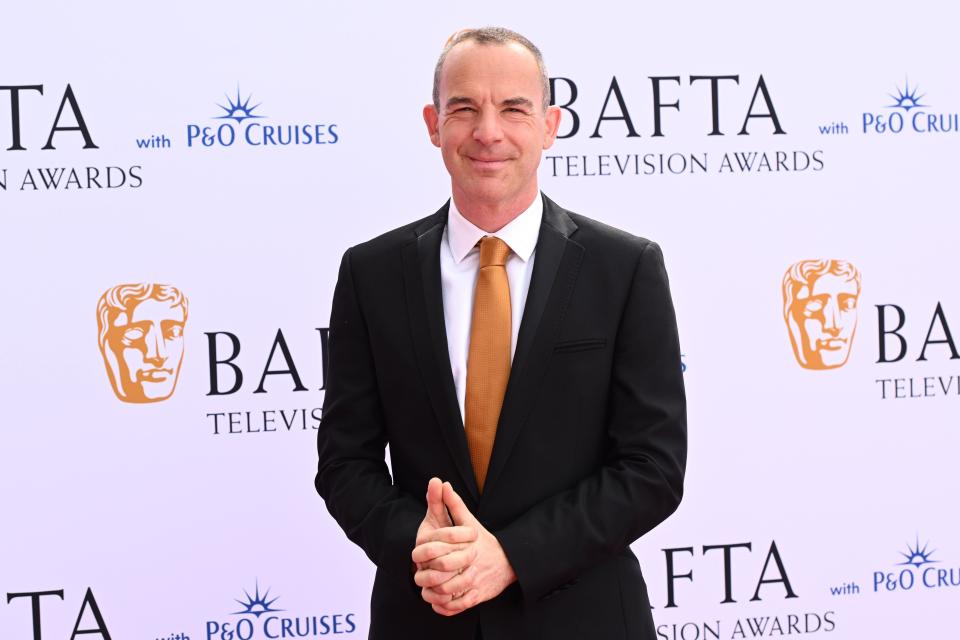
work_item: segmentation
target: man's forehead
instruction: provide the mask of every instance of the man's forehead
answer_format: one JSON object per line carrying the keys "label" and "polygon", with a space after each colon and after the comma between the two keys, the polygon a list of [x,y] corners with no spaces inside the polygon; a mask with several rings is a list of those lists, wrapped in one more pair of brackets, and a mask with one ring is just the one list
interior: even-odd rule
{"label": "man's forehead", "polygon": [[137,303],[132,309],[128,309],[128,313],[130,317],[130,322],[135,322],[145,320],[159,320],[168,319],[183,320],[184,316],[184,308],[180,305],[174,306],[170,300],[162,301],[151,298]]}
{"label": "man's forehead", "polygon": [[467,39],[458,43],[448,50],[447,56],[447,60],[449,60],[484,52],[502,53],[527,58],[536,65],[536,59],[532,51],[520,43],[512,40],[501,42],[480,42],[471,39]]}
{"label": "man's forehead", "polygon": [[497,86],[512,87],[514,91],[524,87],[529,91],[536,91],[540,85],[540,70],[533,53],[517,42],[499,43],[481,43],[466,41],[457,44],[449,51],[443,65],[440,78],[441,92],[449,92],[454,89],[457,94],[469,89],[477,90]]}
{"label": "man's forehead", "polygon": [[[507,106],[532,107],[534,104],[532,100],[523,96],[503,97],[499,96],[494,98],[496,103]],[[479,102],[476,98],[470,95],[451,95],[446,99],[445,104],[448,108],[460,105],[470,105]]]}
{"label": "man's forehead", "polygon": [[858,286],[855,280],[851,277],[827,273],[817,278],[811,284],[814,295],[821,293],[852,293],[856,294],[858,291]]}

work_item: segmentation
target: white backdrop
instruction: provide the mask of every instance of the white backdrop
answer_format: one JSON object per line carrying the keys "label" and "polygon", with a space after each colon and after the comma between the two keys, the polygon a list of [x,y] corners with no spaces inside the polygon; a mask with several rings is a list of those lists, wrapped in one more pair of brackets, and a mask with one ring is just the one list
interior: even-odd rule
{"label": "white backdrop", "polygon": [[[544,51],[551,77],[572,80],[578,95],[564,113],[563,133],[579,118],[579,131],[544,154],[540,187],[563,206],[658,241],[664,249],[679,320],[689,404],[690,451],[685,501],[673,517],[634,545],[647,577],[660,637],[672,640],[818,635],[839,639],[953,637],[960,582],[960,523],[955,508],[960,362],[950,341],[960,339],[960,296],[956,284],[958,115],[956,6],[925,3],[489,3],[472,8],[386,3],[166,3],[158,9],[119,3],[18,3],[4,8],[0,53],[0,331],[2,543],[0,553],[0,638],[35,638],[34,602],[45,639],[68,640],[74,630],[102,630],[84,637],[220,640],[366,634],[372,566],[331,521],[314,489],[316,419],[323,401],[322,340],[339,259],[346,247],[436,210],[448,195],[447,176],[420,120],[437,54],[451,31],[501,23],[528,35]],[[97,302],[106,290],[121,283],[167,283],[189,298],[179,379],[170,399],[145,404],[121,402],[111,387],[97,343]],[[863,276],[849,361],[831,370],[805,370],[792,355],[780,282],[789,265],[810,258],[849,260]],[[238,341],[243,384],[234,394],[211,395],[210,362],[231,356],[230,333]],[[881,363],[879,311],[896,327],[896,309],[903,309],[905,358]],[[248,126],[255,144],[267,128],[322,131],[326,144],[251,145],[242,137]],[[279,347],[267,365],[279,329],[305,391],[296,391],[292,374],[266,375],[263,393],[254,393],[264,370],[288,369]],[[239,136],[230,146],[188,139],[189,132],[225,125]],[[86,149],[82,130],[50,130],[79,125],[69,99],[57,118],[68,84],[93,145]],[[711,83],[692,76],[738,76],[717,83],[718,136],[712,130]],[[241,121],[219,118],[238,93],[249,109]],[[614,94],[602,110],[614,77],[637,136],[631,135]],[[661,136],[655,136],[654,86],[659,82],[661,110]],[[219,391],[232,387],[234,370],[220,364]],[[558,105],[570,101],[570,81],[556,80]],[[898,354],[898,338],[886,335],[887,360]]]}

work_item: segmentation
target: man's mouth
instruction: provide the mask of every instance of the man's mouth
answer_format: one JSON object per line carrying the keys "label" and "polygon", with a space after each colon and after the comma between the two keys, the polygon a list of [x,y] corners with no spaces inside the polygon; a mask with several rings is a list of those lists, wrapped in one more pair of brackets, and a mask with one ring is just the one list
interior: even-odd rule
{"label": "man's mouth", "polygon": [[138,373],[138,380],[148,382],[162,382],[172,375],[173,371],[169,369],[158,368],[156,369],[143,370]]}
{"label": "man's mouth", "polygon": [[843,338],[834,338],[827,340],[818,340],[818,345],[821,350],[840,350],[846,346],[847,340]]}
{"label": "man's mouth", "polygon": [[473,166],[481,170],[495,170],[503,167],[509,160],[508,158],[482,157],[467,156]]}

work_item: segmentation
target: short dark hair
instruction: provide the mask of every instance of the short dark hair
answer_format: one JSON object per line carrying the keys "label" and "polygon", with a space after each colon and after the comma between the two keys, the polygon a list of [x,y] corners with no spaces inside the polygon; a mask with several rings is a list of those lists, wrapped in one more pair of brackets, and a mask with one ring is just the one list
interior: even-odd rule
{"label": "short dark hair", "polygon": [[440,111],[439,96],[439,85],[443,65],[450,50],[458,44],[467,41],[472,41],[482,45],[493,44],[503,45],[513,42],[520,44],[534,55],[539,71],[542,90],[542,105],[544,112],[550,104],[550,91],[549,80],[543,57],[540,51],[529,39],[514,31],[501,27],[484,27],[475,29],[463,29],[453,34],[448,40],[435,66],[432,97],[435,108]]}

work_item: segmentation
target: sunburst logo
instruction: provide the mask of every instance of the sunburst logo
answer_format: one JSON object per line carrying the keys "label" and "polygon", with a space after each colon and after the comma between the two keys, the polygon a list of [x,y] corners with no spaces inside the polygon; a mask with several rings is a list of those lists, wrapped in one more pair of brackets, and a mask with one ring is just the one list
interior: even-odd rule
{"label": "sunburst logo", "polygon": [[929,549],[929,542],[926,542],[921,548],[918,537],[914,545],[907,544],[907,552],[899,552],[906,560],[897,564],[901,565],[910,565],[916,568],[929,564],[939,562],[931,558],[936,549]]}
{"label": "sunburst logo", "polygon": [[905,80],[905,84],[903,89],[897,87],[897,95],[891,94],[887,94],[894,100],[894,104],[887,105],[887,108],[901,108],[908,112],[913,108],[928,107],[929,105],[922,104],[921,101],[926,94],[919,94],[919,87],[909,88],[909,82]]}
{"label": "sunburst logo", "polygon": [[321,124],[312,119],[281,120],[277,119],[276,107],[271,107],[271,113],[269,117],[260,111],[262,103],[250,93],[244,94],[238,84],[236,90],[225,92],[223,101],[214,102],[220,111],[201,122],[187,123],[186,128],[186,147],[223,148],[244,146],[260,148],[336,144],[340,139],[337,123]]}
{"label": "sunburst logo", "polygon": [[235,121],[239,124],[248,119],[263,118],[267,116],[253,114],[254,110],[258,108],[262,103],[257,103],[251,107],[252,94],[248,95],[245,100],[241,98],[240,90],[238,86],[235,98],[225,94],[227,106],[217,103],[217,106],[224,110],[225,114],[214,117],[217,119],[231,119]]}
{"label": "sunburst logo", "polygon": [[261,595],[259,591],[259,586],[257,582],[255,585],[255,594],[252,596],[244,589],[245,600],[235,599],[235,601],[243,607],[242,611],[233,612],[233,615],[253,615],[258,618],[265,613],[283,611],[282,609],[272,608],[272,604],[279,598],[275,597],[269,600],[270,589],[267,589],[265,593]]}

